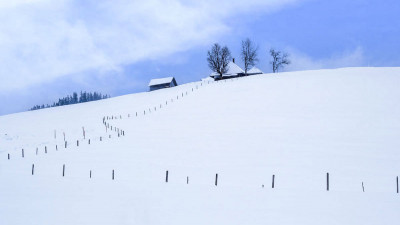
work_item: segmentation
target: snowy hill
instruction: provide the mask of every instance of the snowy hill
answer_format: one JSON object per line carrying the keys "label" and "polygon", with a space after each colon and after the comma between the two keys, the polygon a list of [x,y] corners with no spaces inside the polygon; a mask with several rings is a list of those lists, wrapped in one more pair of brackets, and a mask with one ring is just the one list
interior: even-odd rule
{"label": "snowy hill", "polygon": [[[400,68],[342,68],[344,69],[265,74],[215,82],[195,82],[153,92],[134,94],[88,103],[14,114],[0,117],[0,224],[219,224],[397,224],[400,218],[400,194],[396,194],[396,176],[400,176]],[[330,175],[330,191],[326,190],[326,172]],[[274,188],[271,187],[273,174],[275,178]],[[218,173],[218,186],[214,185]],[[168,184],[165,176],[168,169]],[[66,149],[63,134],[67,142]]]}

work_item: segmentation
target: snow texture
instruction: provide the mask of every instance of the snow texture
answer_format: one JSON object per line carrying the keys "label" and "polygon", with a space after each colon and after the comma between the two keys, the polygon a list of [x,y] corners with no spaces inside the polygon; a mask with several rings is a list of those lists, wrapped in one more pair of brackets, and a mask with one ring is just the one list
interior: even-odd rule
{"label": "snow texture", "polygon": [[[277,224],[287,225],[298,224],[317,225],[346,224],[359,225],[398,224],[400,220],[400,195],[396,193],[396,176],[400,176],[400,68],[346,68],[342,69],[295,72],[250,76],[215,82],[207,81],[190,83],[154,92],[139,93],[99,101],[14,114],[0,117],[0,224],[8,225],[127,224],[202,224]],[[330,174],[330,191],[326,190],[326,172]],[[272,175],[275,175],[275,187],[272,189]],[[218,172],[218,186],[215,186],[215,177]],[[166,170],[170,174],[166,183]],[[64,132],[67,143],[65,147]]]}
{"label": "snow texture", "polygon": [[174,78],[172,77],[167,77],[165,78],[153,79],[150,81],[148,86],[160,85],[163,84],[168,84],[172,82]]}

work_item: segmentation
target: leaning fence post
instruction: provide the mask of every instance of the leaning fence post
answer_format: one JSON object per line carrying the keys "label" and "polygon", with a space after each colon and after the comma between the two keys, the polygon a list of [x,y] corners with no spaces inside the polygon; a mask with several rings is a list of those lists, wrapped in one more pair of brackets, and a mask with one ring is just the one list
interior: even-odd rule
{"label": "leaning fence post", "polygon": [[329,191],[329,173],[327,173],[327,191]]}
{"label": "leaning fence post", "polygon": [[215,181],[215,186],[217,186],[218,182],[218,174],[216,174]]}
{"label": "leaning fence post", "polygon": [[272,188],[274,188],[275,175],[273,175],[272,178]]}
{"label": "leaning fence post", "polygon": [[168,169],[166,172],[166,184],[168,181]]}

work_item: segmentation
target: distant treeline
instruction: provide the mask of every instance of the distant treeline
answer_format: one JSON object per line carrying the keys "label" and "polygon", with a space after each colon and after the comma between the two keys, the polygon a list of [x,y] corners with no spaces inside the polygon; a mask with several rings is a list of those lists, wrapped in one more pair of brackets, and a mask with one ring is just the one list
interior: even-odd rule
{"label": "distant treeline", "polygon": [[58,102],[54,102],[53,104],[49,105],[50,104],[44,105],[45,104],[40,105],[36,105],[29,110],[36,110],[46,108],[55,107],[59,106],[75,104],[93,101],[109,98],[111,96],[107,95],[102,95],[101,93],[93,92],[94,93],[88,92],[82,92],[81,90],[79,98],[77,93],[75,91],[71,96],[69,95],[67,96],[58,100]]}

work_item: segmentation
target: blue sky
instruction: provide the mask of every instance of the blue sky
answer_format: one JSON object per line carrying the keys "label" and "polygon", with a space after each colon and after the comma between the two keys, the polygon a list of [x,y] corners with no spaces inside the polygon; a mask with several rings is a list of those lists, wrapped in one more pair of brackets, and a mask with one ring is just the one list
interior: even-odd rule
{"label": "blue sky", "polygon": [[97,91],[115,96],[147,90],[147,83],[152,78],[167,76],[175,76],[179,84],[194,81],[207,76],[211,72],[207,66],[206,59],[207,51],[213,43],[218,42],[229,47],[234,57],[240,59],[239,53],[241,40],[250,37],[259,47],[259,67],[265,72],[270,72],[268,50],[273,47],[289,52],[292,63],[285,71],[332,68],[355,66],[400,66],[400,43],[398,39],[400,35],[400,2],[393,0],[382,1],[374,0],[365,1],[357,0],[350,1],[284,0],[214,1],[157,0],[139,1],[117,0],[113,1],[43,0],[17,0],[0,2],[0,80],[0,115],[23,111],[36,104],[47,104],[75,91]]}

